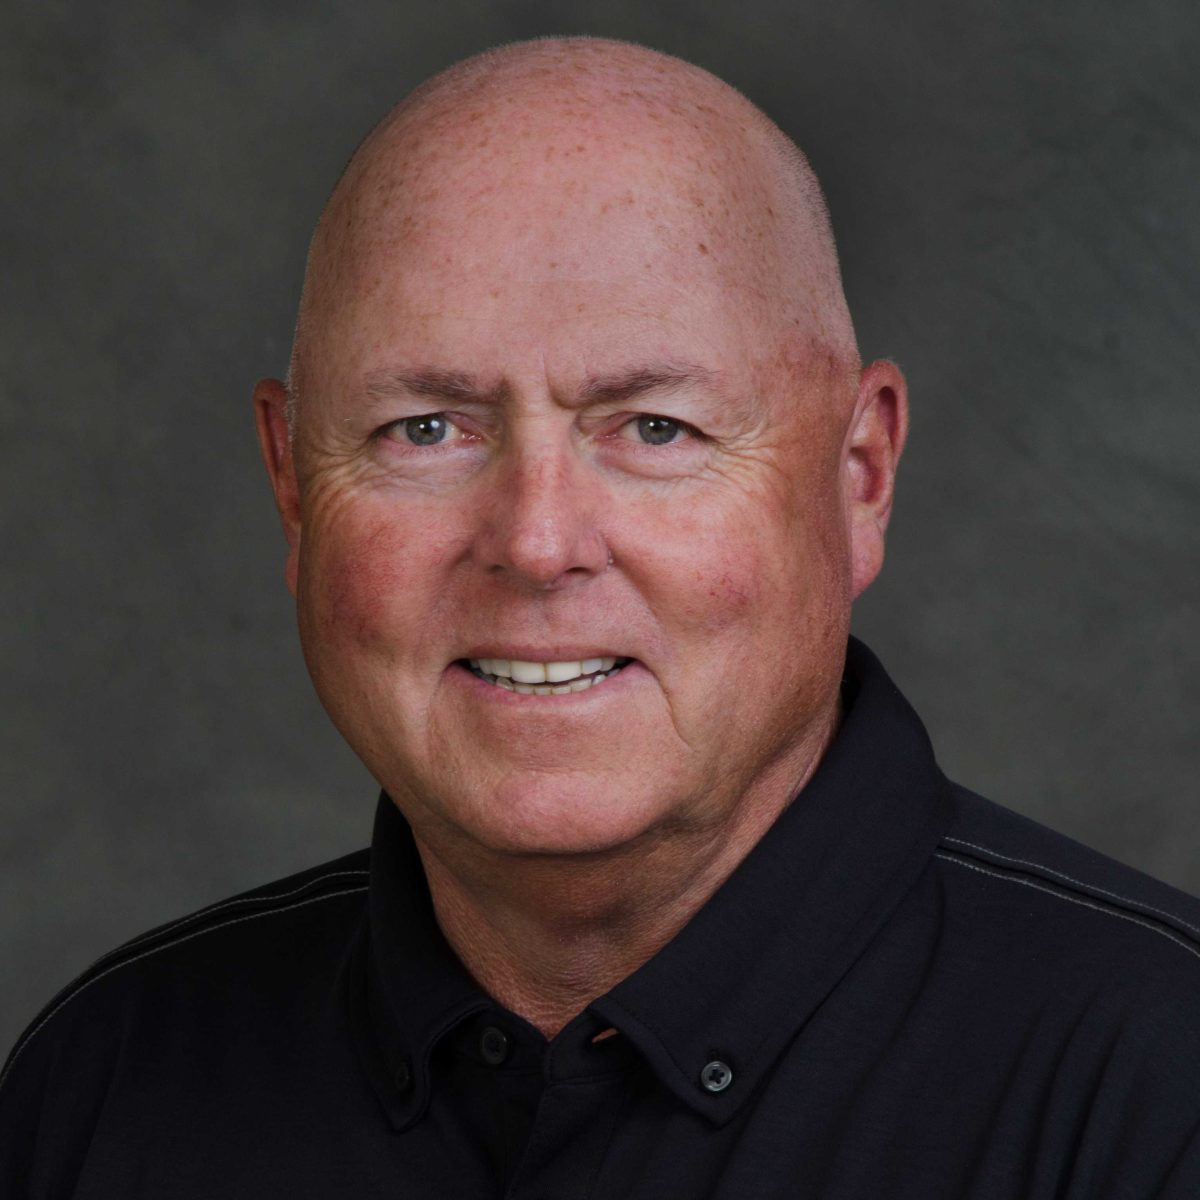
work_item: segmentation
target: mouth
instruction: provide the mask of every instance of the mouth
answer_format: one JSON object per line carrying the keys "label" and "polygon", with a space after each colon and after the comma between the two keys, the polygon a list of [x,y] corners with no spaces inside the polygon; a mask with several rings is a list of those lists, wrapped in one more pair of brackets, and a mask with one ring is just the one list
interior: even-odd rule
{"label": "mouth", "polygon": [[490,659],[485,658],[458,660],[459,664],[486,683],[501,689],[525,695],[563,695],[584,691],[602,684],[634,660],[628,657],[599,656],[576,661],[545,661]]}

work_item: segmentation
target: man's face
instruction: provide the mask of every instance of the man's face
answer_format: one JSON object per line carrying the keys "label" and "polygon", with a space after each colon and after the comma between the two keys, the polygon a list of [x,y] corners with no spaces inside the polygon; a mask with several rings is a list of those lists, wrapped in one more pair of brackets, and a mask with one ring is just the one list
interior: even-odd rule
{"label": "man's face", "polygon": [[[505,852],[573,852],[613,848],[648,834],[728,822],[760,789],[801,774],[827,737],[845,642],[850,586],[842,479],[849,382],[816,362],[785,362],[780,331],[746,267],[746,252],[686,195],[651,171],[553,175],[546,165],[518,203],[495,198],[512,180],[483,179],[437,189],[398,213],[372,209],[340,265],[310,342],[295,454],[301,494],[301,530],[293,568],[304,653],[321,697],[338,727],[422,835],[458,837]],[[545,663],[551,678],[588,674],[545,695],[509,684],[535,675]],[[620,668],[598,682],[597,661]]]}

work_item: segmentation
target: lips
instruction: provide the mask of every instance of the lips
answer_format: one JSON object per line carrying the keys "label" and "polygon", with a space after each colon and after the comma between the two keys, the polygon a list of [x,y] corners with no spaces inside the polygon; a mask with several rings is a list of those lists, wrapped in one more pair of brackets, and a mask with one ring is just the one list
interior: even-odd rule
{"label": "lips", "polygon": [[482,658],[464,660],[464,664],[479,678],[492,685],[521,694],[531,695],[562,695],[583,691],[598,685],[620,671],[632,659],[618,656],[598,656],[577,660],[558,660],[548,661]]}

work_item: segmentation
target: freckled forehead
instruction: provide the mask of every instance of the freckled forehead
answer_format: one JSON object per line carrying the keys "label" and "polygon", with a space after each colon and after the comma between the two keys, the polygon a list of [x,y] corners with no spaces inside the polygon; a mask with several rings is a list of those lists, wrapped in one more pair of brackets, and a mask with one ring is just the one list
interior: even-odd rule
{"label": "freckled forehead", "polygon": [[292,381],[330,379],[415,344],[432,355],[445,342],[459,357],[521,359],[605,359],[615,342],[634,341],[639,352],[727,361],[773,353],[775,340],[829,342],[849,361],[855,353],[820,191],[800,155],[762,113],[726,85],[696,68],[653,54],[609,45],[558,56],[519,48],[515,59],[462,64],[412,94],[360,146],[331,200],[313,241],[292,362]]}
{"label": "freckled forehead", "polygon": [[730,284],[737,277],[762,280],[771,263],[772,225],[780,220],[779,185],[750,122],[704,101],[654,101],[641,94],[622,94],[598,111],[595,99],[568,91],[551,104],[518,103],[509,95],[501,103],[461,106],[382,130],[332,203],[321,248],[340,282],[361,289],[383,271],[423,271],[447,278],[488,268],[511,278],[531,271],[594,279],[599,267],[625,268],[630,275],[646,265],[687,278],[716,271]]}

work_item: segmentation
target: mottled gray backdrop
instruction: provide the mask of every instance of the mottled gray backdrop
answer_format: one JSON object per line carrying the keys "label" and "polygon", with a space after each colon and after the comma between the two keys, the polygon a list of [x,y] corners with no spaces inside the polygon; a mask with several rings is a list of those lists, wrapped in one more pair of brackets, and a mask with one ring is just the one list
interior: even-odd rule
{"label": "mottled gray backdrop", "polygon": [[283,547],[253,437],[249,391],[257,375],[283,372],[308,235],[330,186],[361,134],[399,96],[437,68],[490,44],[546,32],[599,32],[640,40],[699,62],[745,90],[805,146],[828,188],[864,354],[897,358],[910,377],[915,416],[887,566],[856,621],[927,720],[946,770],[982,792],[1190,890],[1200,890],[1198,548],[1200,412],[1200,12],[1194,0],[963,3],[629,0],[611,3],[145,0],[109,3],[9,2],[0,18],[2,320],[0,324],[0,637],[4,691],[0,740],[0,1043],[7,1045],[42,1002],[94,956],[155,922],[367,842],[376,790],[324,718],[304,673],[282,575]]}

